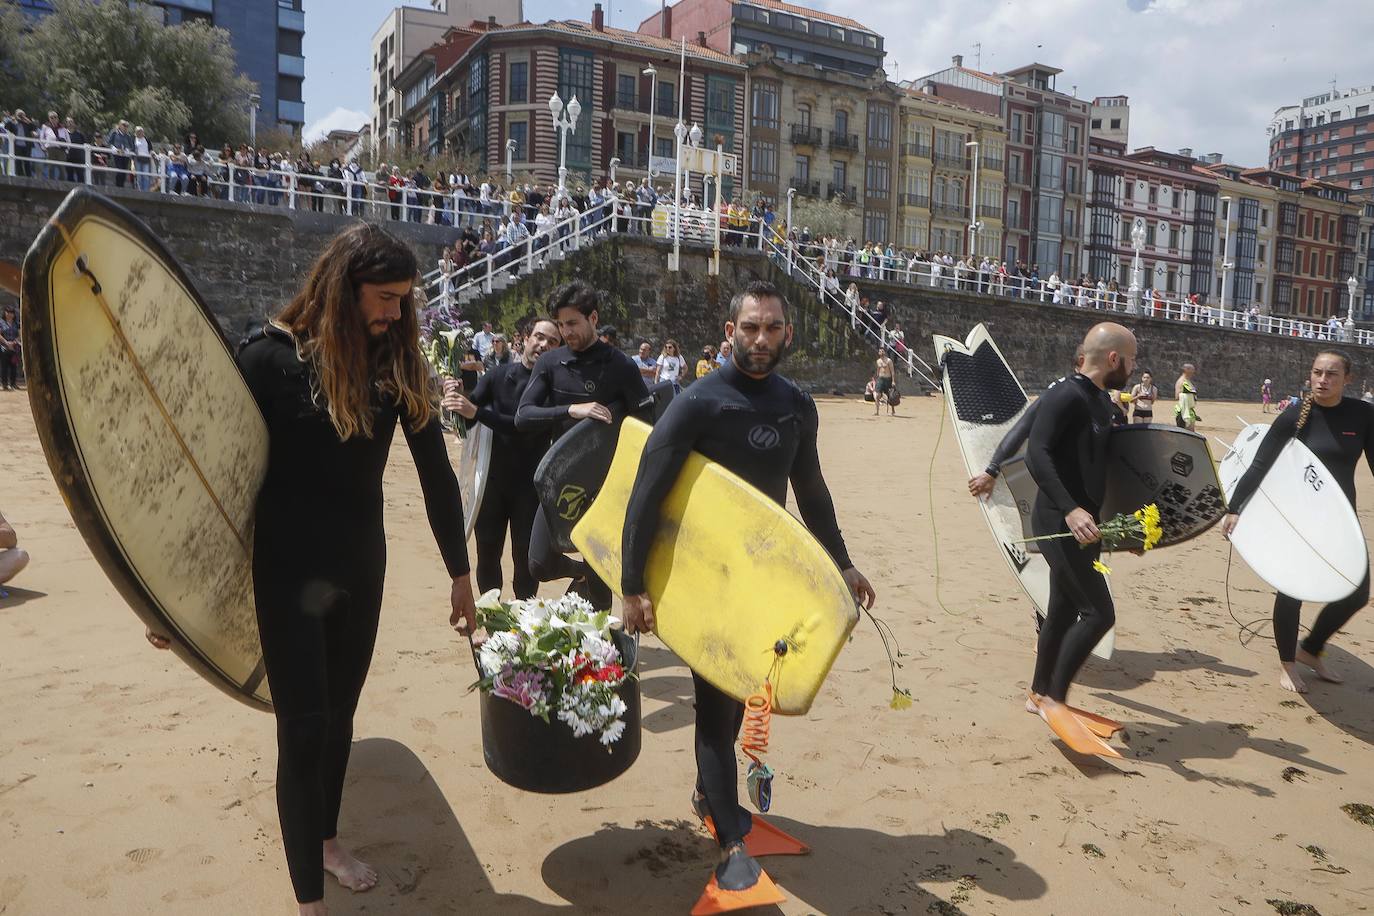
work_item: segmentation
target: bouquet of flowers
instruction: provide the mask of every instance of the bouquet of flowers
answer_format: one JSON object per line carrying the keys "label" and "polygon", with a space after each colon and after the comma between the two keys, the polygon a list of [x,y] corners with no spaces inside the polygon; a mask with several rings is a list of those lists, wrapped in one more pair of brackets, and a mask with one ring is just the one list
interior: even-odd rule
{"label": "bouquet of flowers", "polygon": [[477,602],[477,622],[489,635],[476,652],[480,677],[475,687],[516,704],[548,723],[554,717],[568,725],[577,738],[597,732],[601,744],[608,747],[622,737],[626,705],[616,691],[633,673],[626,670],[621,654],[611,637],[611,627],[620,621],[605,612],[594,612],[588,602],[578,595],[567,595],[553,600],[536,598],[503,603],[497,590],[484,594]]}
{"label": "bouquet of flowers", "polygon": [[472,345],[474,333],[471,325],[448,306],[440,305],[423,309],[420,313],[420,341],[422,351],[437,374],[442,378],[459,378],[464,357]]}
{"label": "bouquet of flowers", "polygon": [[[1123,548],[1150,550],[1157,545],[1163,534],[1160,524],[1160,513],[1156,504],[1150,503],[1131,513],[1121,513],[1098,525],[1103,549],[1108,552]],[[1023,539],[1016,543],[1023,543],[1060,538],[1074,537],[1072,533],[1066,532]],[[1111,569],[1099,560],[1093,564],[1095,570],[1105,575],[1111,575]]]}

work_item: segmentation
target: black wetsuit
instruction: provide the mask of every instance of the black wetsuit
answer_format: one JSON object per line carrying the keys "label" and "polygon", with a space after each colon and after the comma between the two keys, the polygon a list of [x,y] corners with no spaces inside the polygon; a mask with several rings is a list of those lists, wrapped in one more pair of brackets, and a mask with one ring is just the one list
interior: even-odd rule
{"label": "black wetsuit", "polygon": [[[325,411],[311,401],[311,371],[285,333],[273,328],[251,335],[238,354],[238,365],[268,425],[270,460],[257,502],[253,552],[253,580],[258,626],[277,724],[278,752],[276,791],[286,861],[299,903],[323,898],[322,841],[334,837],[352,736],[352,719],[372,656],[381,605],[386,554],[383,520],[382,478],[399,413],[396,405],[374,396],[372,436],[340,440]],[[429,521],[450,577],[469,572],[461,500],[437,417],[417,433],[402,423],[421,480]]]}
{"label": "black wetsuit", "polygon": [[[1075,508],[1083,508],[1097,518],[1105,495],[1106,479],[1105,457],[1114,409],[1108,394],[1084,376],[1076,373],[1041,397],[1026,447],[1026,464],[1040,491],[1032,511],[1032,529],[1036,536],[1070,531],[1064,517]],[[1073,678],[1099,640],[1114,626],[1114,604],[1104,578],[1091,567],[1100,555],[1100,543],[1083,546],[1071,537],[1038,542],[1051,571],[1049,604],[1039,638],[1032,690],[1063,703]]]}
{"label": "black wetsuit", "polygon": [[[1004,436],[991,457],[984,471],[995,479],[1000,473],[1001,465],[1016,454],[1027,440],[1040,404],[1044,396],[1031,403]],[[1065,381],[1065,376],[1050,383],[1047,388],[1051,389]]]}
{"label": "black wetsuit", "polygon": [[[1230,501],[1230,512],[1240,513],[1252,497],[1277,456],[1289,440],[1296,437],[1316,455],[1340,486],[1354,508],[1356,504],[1354,474],[1361,457],[1374,469],[1374,405],[1352,397],[1344,397],[1337,405],[1327,408],[1313,402],[1308,420],[1301,430],[1296,429],[1302,405],[1290,406],[1278,416],[1261,443],[1249,468],[1238,483]],[[1324,606],[1302,644],[1303,651],[1319,656],[1327,641],[1369,602],[1370,578],[1368,570],[1362,583],[1351,595]],[[1294,662],[1297,648],[1301,601],[1279,592],[1274,600],[1273,627],[1280,661]]]}
{"label": "black wetsuit", "polygon": [[476,576],[479,592],[502,588],[501,562],[507,527],[510,531],[513,572],[513,591],[516,598],[525,599],[535,595],[538,583],[529,568],[529,547],[531,532],[539,503],[533,485],[534,472],[549,444],[548,436],[540,431],[521,433],[516,430],[516,412],[532,372],[521,361],[497,364],[482,376],[471,399],[478,409],[475,419],[493,429],[493,444],[488,474],[474,529],[477,551]]}
{"label": "black wetsuit", "polygon": [[[630,357],[599,340],[583,351],[575,352],[565,345],[544,354],[537,360],[520,401],[515,424],[521,433],[546,433],[552,442],[579,422],[568,415],[569,406],[593,401],[613,408],[621,418],[649,395],[644,380]],[[529,553],[531,571],[539,581],[551,581],[564,578],[585,579],[588,593],[583,594],[599,609],[610,608],[610,589],[596,577],[585,563],[564,555],[557,549],[541,506],[537,512],[531,535]]]}
{"label": "black wetsuit", "polygon": [[[820,465],[817,449],[818,417],[814,401],[788,380],[775,374],[761,380],[748,377],[731,362],[697,382],[675,399],[655,426],[646,445],[627,510],[623,540],[622,593],[629,595],[644,593],[643,574],[652,540],[660,524],[661,505],[692,449],[737,474],[780,504],[785,502],[789,480],[803,521],[843,571],[851,566]],[[722,849],[741,839],[751,827],[750,817],[738,803],[737,770],[733,747],[742,722],[744,706],[693,673],[697,710],[695,740],[699,792],[705,795]]]}

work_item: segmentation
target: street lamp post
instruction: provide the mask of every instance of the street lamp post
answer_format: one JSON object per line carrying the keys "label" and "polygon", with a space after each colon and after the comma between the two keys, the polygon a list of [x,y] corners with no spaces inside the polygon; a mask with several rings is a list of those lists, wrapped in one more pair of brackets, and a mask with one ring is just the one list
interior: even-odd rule
{"label": "street lamp post", "polygon": [[560,150],[557,191],[560,198],[566,196],[566,151],[568,134],[576,130],[581,106],[574,94],[566,106],[566,115],[563,101],[555,92],[549,99],[549,108],[553,118],[554,126],[560,137]]}
{"label": "street lamp post", "polygon": [[1129,290],[1129,310],[1133,315],[1139,311],[1142,277],[1142,267],[1140,255],[1145,242],[1146,234],[1145,223],[1142,218],[1137,217],[1134,221],[1130,235],[1131,242],[1134,252],[1131,274],[1131,282]]}
{"label": "street lamp post", "polygon": [[616,171],[617,167],[622,163],[619,157],[614,157],[609,160],[609,178],[611,185],[615,184]]}
{"label": "street lamp post", "polygon": [[669,268],[673,272],[679,271],[680,257],[682,174],[682,165],[683,149],[688,130],[684,122],[680,119],[674,127],[676,142],[673,209],[673,228],[674,246]]}
{"label": "street lamp post", "polygon": [[1354,323],[1353,314],[1355,306],[1355,299],[1358,282],[1356,277],[1353,275],[1347,279],[1346,283],[1349,294],[1349,309],[1345,321],[1346,341],[1354,341]]}
{"label": "street lamp post", "polygon": [[648,157],[646,163],[646,175],[651,180],[654,176],[652,160],[654,155],[654,140],[656,113],[656,86],[657,70],[652,64],[641,71],[642,75],[651,76],[651,88],[649,100],[649,122],[648,145]]}
{"label": "street lamp post", "polygon": [[505,172],[507,185],[512,184],[513,180],[513,154],[517,145],[516,141],[512,139],[508,139],[505,146],[506,160]]}
{"label": "street lamp post", "polygon": [[969,239],[969,256],[974,257],[976,250],[977,234],[979,230],[979,223],[977,217],[978,183],[979,163],[978,159],[979,151],[979,141],[970,141],[965,144],[966,148],[972,148],[972,180],[970,206]]}
{"label": "street lamp post", "polygon": [[796,188],[788,187],[787,192],[786,227],[787,231],[784,240],[787,250],[787,268],[790,276],[793,264],[793,248],[791,239],[793,227],[793,199],[796,193]]}
{"label": "street lamp post", "polygon": [[248,95],[249,109],[249,123],[250,145],[256,149],[256,130],[257,112],[259,108],[261,100],[261,96],[258,92],[253,92]]}
{"label": "street lamp post", "polygon": [[1226,204],[1226,215],[1224,225],[1222,261],[1222,287],[1220,299],[1220,306],[1222,313],[1226,311],[1227,290],[1229,274],[1229,270],[1233,267],[1233,263],[1229,260],[1229,231],[1231,223],[1231,206],[1232,198],[1228,196],[1222,196],[1218,199]]}

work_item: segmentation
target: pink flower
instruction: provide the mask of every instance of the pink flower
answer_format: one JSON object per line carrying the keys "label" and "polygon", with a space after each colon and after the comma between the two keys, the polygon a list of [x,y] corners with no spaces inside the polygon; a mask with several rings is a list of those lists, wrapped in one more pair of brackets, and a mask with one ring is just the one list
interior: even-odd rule
{"label": "pink flower", "polygon": [[506,681],[511,672],[507,669],[494,677],[491,692],[493,696],[509,700],[527,710],[546,702],[544,677],[541,673],[529,671],[517,671]]}

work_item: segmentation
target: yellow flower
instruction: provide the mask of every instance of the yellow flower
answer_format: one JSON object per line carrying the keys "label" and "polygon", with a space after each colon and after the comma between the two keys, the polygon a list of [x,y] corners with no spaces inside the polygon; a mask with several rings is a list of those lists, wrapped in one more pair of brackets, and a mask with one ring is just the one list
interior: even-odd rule
{"label": "yellow flower", "polygon": [[1110,568],[1099,560],[1095,560],[1092,565],[1093,569],[1105,576],[1111,575],[1112,571]]}
{"label": "yellow flower", "polygon": [[913,701],[910,695],[906,692],[899,689],[895,689],[889,705],[893,710],[903,710],[912,706]]}

